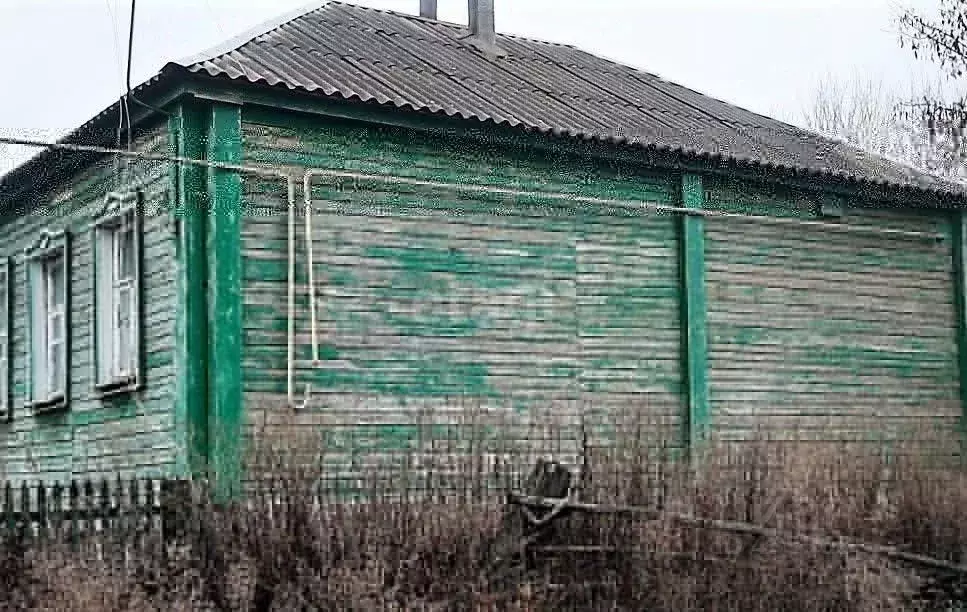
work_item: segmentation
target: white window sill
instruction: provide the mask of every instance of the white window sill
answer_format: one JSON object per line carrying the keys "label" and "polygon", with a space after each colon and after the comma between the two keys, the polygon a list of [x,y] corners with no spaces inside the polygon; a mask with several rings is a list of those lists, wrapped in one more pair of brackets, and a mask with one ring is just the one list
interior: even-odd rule
{"label": "white window sill", "polygon": [[134,392],[139,390],[141,385],[137,376],[130,376],[96,384],[94,389],[98,398],[106,398]]}
{"label": "white window sill", "polygon": [[67,400],[65,394],[58,394],[47,399],[39,400],[32,400],[27,406],[35,413],[42,414],[56,411],[67,407]]}

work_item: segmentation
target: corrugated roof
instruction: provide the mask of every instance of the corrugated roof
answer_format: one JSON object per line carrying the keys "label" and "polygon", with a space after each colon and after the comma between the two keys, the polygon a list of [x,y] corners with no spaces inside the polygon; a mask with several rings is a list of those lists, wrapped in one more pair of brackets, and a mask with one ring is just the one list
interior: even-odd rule
{"label": "corrugated roof", "polygon": [[650,74],[568,46],[498,34],[497,45],[507,54],[499,56],[483,53],[465,41],[470,31],[461,25],[331,1],[285,16],[194,58],[173,63],[190,72],[368,102],[536,130],[557,135],[599,140],[845,178],[878,184],[912,187],[934,192],[963,194],[962,188],[948,181],[710,97]]}
{"label": "corrugated roof", "polygon": [[648,146],[702,156],[713,156],[765,165],[944,192],[960,190],[952,183],[779,121],[731,105],[647,73],[568,46],[498,34],[496,43],[507,54],[499,57],[483,53],[465,42],[469,29],[458,25],[333,1],[274,24],[262,33],[234,43],[216,53],[181,64],[190,71],[342,97],[533,129],[556,134]]}

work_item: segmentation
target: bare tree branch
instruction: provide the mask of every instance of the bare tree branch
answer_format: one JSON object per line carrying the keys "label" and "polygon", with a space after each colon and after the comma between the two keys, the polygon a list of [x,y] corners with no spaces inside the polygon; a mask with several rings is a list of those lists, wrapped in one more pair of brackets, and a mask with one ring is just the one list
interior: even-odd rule
{"label": "bare tree branch", "polygon": [[[927,57],[938,64],[950,78],[957,80],[963,78],[967,69],[967,4],[962,0],[940,0],[939,16],[933,20],[911,9],[905,9],[899,17],[901,47],[908,47],[916,57]],[[917,115],[927,124],[931,135],[942,134],[956,143],[962,142],[963,131],[967,123],[967,107],[963,99],[949,103],[941,97],[923,96],[923,99],[911,98],[905,109],[907,118]]]}
{"label": "bare tree branch", "polygon": [[909,95],[902,95],[885,86],[881,81],[857,75],[848,81],[840,81],[828,76],[818,84],[814,97],[802,111],[803,123],[810,129],[873,153],[914,167],[921,170],[956,180],[967,179],[967,148],[964,137],[965,104],[961,102],[950,103],[951,113],[937,101],[944,99],[942,86],[925,83],[912,86]]}

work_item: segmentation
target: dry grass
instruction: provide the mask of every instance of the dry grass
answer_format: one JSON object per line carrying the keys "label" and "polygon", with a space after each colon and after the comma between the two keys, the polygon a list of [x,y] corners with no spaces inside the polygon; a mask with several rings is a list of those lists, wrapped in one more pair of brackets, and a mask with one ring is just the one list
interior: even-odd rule
{"label": "dry grass", "polygon": [[[568,517],[546,544],[612,547],[610,552],[532,553],[511,581],[493,581],[488,573],[488,546],[500,527],[503,497],[486,470],[471,470],[464,489],[418,495],[407,489],[413,478],[404,469],[356,481],[353,502],[344,490],[319,490],[323,454],[293,462],[278,448],[262,448],[265,479],[244,502],[217,508],[197,484],[185,506],[184,531],[174,545],[151,542],[126,556],[110,549],[99,560],[62,548],[6,542],[0,558],[0,584],[6,609],[105,610],[676,610],[871,610],[950,609],[959,601],[962,581],[870,556],[782,541],[763,541],[752,549],[742,537],[662,521]],[[691,463],[645,440],[640,428],[623,425],[624,436],[605,447],[584,445],[580,497],[586,501],[646,505],[695,516],[748,522],[792,533],[809,533],[881,543],[959,563],[967,562],[967,476],[960,469],[931,466],[913,454],[896,453],[887,458],[865,446],[754,442],[735,446],[712,444],[702,459]]]}

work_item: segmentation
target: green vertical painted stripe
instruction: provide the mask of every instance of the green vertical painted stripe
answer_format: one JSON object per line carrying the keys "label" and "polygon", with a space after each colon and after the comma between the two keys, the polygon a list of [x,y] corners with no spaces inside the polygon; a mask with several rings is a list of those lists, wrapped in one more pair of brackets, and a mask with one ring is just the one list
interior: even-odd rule
{"label": "green vertical painted stripe", "polygon": [[961,441],[962,449],[967,451],[967,260],[967,244],[967,213],[958,210],[953,216],[953,242],[954,302],[956,310],[959,386],[961,409]]}
{"label": "green vertical painted stripe", "polygon": [[[687,399],[686,441],[692,448],[707,437],[710,426],[710,415],[708,381],[707,304],[705,282],[704,221],[703,217],[686,215],[682,218],[681,253],[682,287],[682,318],[685,391]],[[684,208],[700,209],[704,207],[705,195],[701,175],[684,174],[682,178],[682,199]]]}
{"label": "green vertical painted stripe", "polygon": [[[212,450],[211,465],[215,479],[215,495],[223,500],[239,494],[241,475],[242,395],[241,390],[241,339],[242,333],[241,288],[242,267],[240,238],[242,185],[240,176],[236,171],[209,169],[209,185],[210,209],[208,214],[209,312],[210,331],[208,385],[210,408],[209,419]],[[221,103],[212,106],[208,146],[208,159],[239,164],[242,156],[240,107]]]}
{"label": "green vertical painted stripe", "polygon": [[[181,164],[176,170],[177,200],[176,214],[178,225],[176,249],[178,293],[179,297],[176,317],[177,409],[180,442],[178,451],[186,454],[187,470],[198,476],[206,470],[209,456],[207,391],[208,329],[207,299],[206,226],[207,194],[205,167]],[[206,108],[196,103],[186,102],[179,107],[170,119],[170,131],[173,144],[181,157],[204,158],[207,153],[207,134],[209,118]]]}

